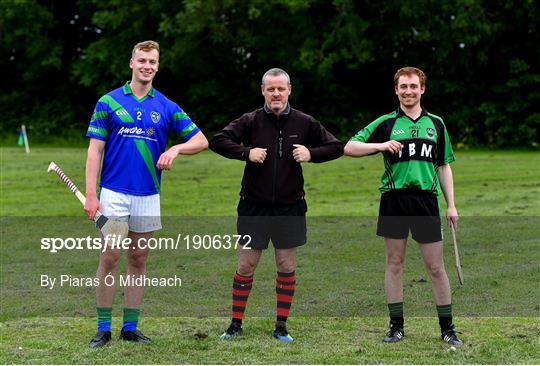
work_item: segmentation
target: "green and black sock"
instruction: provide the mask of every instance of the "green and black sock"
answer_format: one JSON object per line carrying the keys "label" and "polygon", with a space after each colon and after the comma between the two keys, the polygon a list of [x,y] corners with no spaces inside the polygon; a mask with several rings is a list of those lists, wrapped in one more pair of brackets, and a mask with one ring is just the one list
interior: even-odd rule
{"label": "green and black sock", "polygon": [[452,322],[452,306],[453,305],[449,304],[447,305],[437,305],[436,307],[439,320],[439,324],[441,329],[441,333],[451,328]]}
{"label": "green and black sock", "polygon": [[388,303],[389,317],[390,315],[391,322],[397,326],[398,327],[403,329],[404,327],[403,305],[403,301],[398,303]]}

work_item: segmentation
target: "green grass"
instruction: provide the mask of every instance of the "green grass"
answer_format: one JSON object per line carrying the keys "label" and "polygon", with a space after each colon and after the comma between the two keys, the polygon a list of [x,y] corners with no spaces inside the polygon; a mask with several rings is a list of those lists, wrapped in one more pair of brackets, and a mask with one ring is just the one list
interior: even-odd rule
{"label": "green grass", "polygon": [[220,341],[217,336],[227,325],[226,320],[213,318],[144,318],[143,325],[145,331],[154,336],[153,344],[145,346],[120,341],[116,330],[110,345],[103,349],[93,350],[85,346],[89,333],[94,332],[94,322],[85,318],[36,318],[4,322],[0,328],[3,339],[1,349],[3,356],[1,361],[29,364],[186,364],[190,363],[213,364],[401,364],[474,364],[478,363],[497,364],[538,364],[540,360],[538,353],[540,325],[531,318],[467,318],[461,320],[467,346],[452,352],[440,340],[436,322],[432,319],[416,318],[407,325],[405,338],[401,343],[389,345],[381,342],[381,331],[386,325],[383,318],[318,318],[294,317],[289,321],[291,329],[295,329],[296,342],[292,344],[281,344],[271,338],[272,320],[251,317],[246,321],[244,337],[228,342]]}
{"label": "green grass", "polygon": [[[452,165],[455,178],[456,204],[461,216],[540,216],[540,154],[536,152],[479,151],[475,152],[457,152],[457,161]],[[52,175],[47,176],[46,171],[50,161],[55,161],[83,191],[86,150],[78,148],[35,148],[29,156],[21,148],[0,148],[2,193],[0,202],[1,216],[84,216],[77,202],[69,199],[67,190]],[[192,157],[181,157],[176,160],[172,171],[163,173],[162,188],[162,216],[218,216],[235,215],[243,163],[239,161],[229,160],[208,151]],[[380,155],[358,159],[345,157],[332,162],[321,164],[304,164],[306,192],[310,216],[375,216],[378,212],[379,193],[377,189],[383,169]]]}
{"label": "green grass", "polygon": [[[292,345],[277,344],[270,339],[274,309],[274,286],[275,266],[270,252],[264,255],[256,274],[255,286],[247,310],[246,337],[228,344],[216,340],[228,323],[230,284],[236,258],[234,250],[160,250],[151,252],[148,269],[152,277],[181,276],[181,288],[146,288],[141,327],[156,342],[142,352],[134,352],[138,347],[116,341],[109,348],[99,351],[88,350],[86,344],[95,331],[93,287],[57,287],[51,290],[39,287],[40,274],[92,277],[96,269],[98,252],[86,250],[50,253],[40,249],[40,238],[96,235],[91,222],[87,221],[79,203],[54,175],[45,173],[50,160],[54,160],[80,188],[84,188],[85,148],[35,148],[29,156],[21,149],[0,147],[0,231],[2,242],[0,249],[0,363],[371,363],[468,363],[539,363],[540,301],[540,239],[540,155],[535,152],[459,152],[453,168],[456,184],[456,201],[461,217],[458,235],[466,284],[457,287],[451,244],[445,246],[445,261],[452,284],[455,321],[468,346],[450,353],[439,339],[428,279],[416,245],[410,242],[404,279],[407,338],[399,345],[385,345],[380,341],[387,323],[383,285],[384,253],[382,241],[374,235],[379,196],[377,189],[383,165],[379,157],[356,159],[344,158],[325,164],[304,164],[308,207],[308,245],[298,250],[298,288],[289,327],[298,342]],[[193,157],[181,157],[163,177],[162,206],[164,229],[157,234],[158,238],[190,234],[234,234],[236,206],[243,164],[207,152]],[[119,288],[113,314],[119,320],[122,298]],[[126,268],[123,260],[119,274]]]}

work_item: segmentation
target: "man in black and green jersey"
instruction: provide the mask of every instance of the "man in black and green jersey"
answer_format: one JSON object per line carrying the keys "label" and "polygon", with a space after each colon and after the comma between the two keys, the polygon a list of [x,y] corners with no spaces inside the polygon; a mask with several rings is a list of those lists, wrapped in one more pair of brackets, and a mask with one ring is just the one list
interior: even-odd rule
{"label": "man in black and green jersey", "polygon": [[459,346],[463,344],[456,335],[452,321],[450,284],[444,267],[442,233],[438,197],[442,189],[447,205],[446,217],[448,224],[457,228],[458,215],[454,202],[453,180],[451,168],[449,164],[455,160],[446,128],[441,118],[426,111],[420,104],[421,97],[425,90],[426,75],[420,70],[413,67],[405,67],[398,70],[394,76],[395,92],[401,104],[396,111],[380,117],[358,132],[345,146],[345,155],[359,157],[383,152],[385,171],[382,177],[381,196],[377,234],[385,239],[387,258],[385,277],[385,286],[390,318],[390,329],[383,341],[388,342],[399,342],[404,335],[403,300],[403,285],[402,281],[407,239],[410,229],[413,239],[420,243],[420,249],[425,265],[430,276],[443,340],[452,346]]}

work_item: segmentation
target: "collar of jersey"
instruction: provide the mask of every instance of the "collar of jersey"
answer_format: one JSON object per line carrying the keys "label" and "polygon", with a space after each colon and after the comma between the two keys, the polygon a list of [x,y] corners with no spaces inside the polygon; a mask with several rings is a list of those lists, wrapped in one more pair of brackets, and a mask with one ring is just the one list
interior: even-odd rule
{"label": "collar of jersey", "polygon": [[428,114],[427,110],[423,107],[422,108],[421,113],[417,119],[415,120],[414,120],[407,115],[401,108],[402,107],[398,107],[396,117],[397,118],[401,117],[405,117],[409,119],[414,122],[416,122],[424,116],[427,116]]}
{"label": "collar of jersey", "polygon": [[[282,111],[281,115],[288,115],[290,112],[291,108],[289,103],[287,103],[287,105],[283,112]],[[263,110],[268,114],[274,114],[274,112],[268,107],[266,103],[264,103]]]}
{"label": "collar of jersey", "polygon": [[130,86],[130,81],[128,81],[124,84],[123,89],[123,91],[124,95],[132,95],[135,100],[139,102],[141,102],[147,98],[148,96],[153,97],[154,97],[154,90],[153,86],[152,86],[147,94],[140,99],[137,98],[133,93]]}

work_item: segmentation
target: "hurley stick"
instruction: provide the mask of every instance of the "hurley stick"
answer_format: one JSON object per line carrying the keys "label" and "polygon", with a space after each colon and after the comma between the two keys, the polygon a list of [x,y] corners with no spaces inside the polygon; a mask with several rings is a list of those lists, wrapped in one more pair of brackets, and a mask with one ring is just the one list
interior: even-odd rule
{"label": "hurley stick", "polygon": [[464,282],[463,275],[461,266],[460,259],[457,242],[456,237],[455,229],[453,224],[450,224],[453,240],[454,251],[455,257],[455,264],[457,272],[459,284],[463,286]]}
{"label": "hurley stick", "polygon": [[[96,224],[96,227],[102,232],[105,237],[108,235],[116,235],[119,240],[126,237],[129,231],[127,222],[118,221],[112,220],[103,215],[101,212],[97,211],[93,219]],[[66,185],[69,190],[77,197],[83,206],[85,205],[86,199],[77,187],[57,165],[53,162],[51,162],[48,168],[48,172],[54,171],[58,176]]]}

